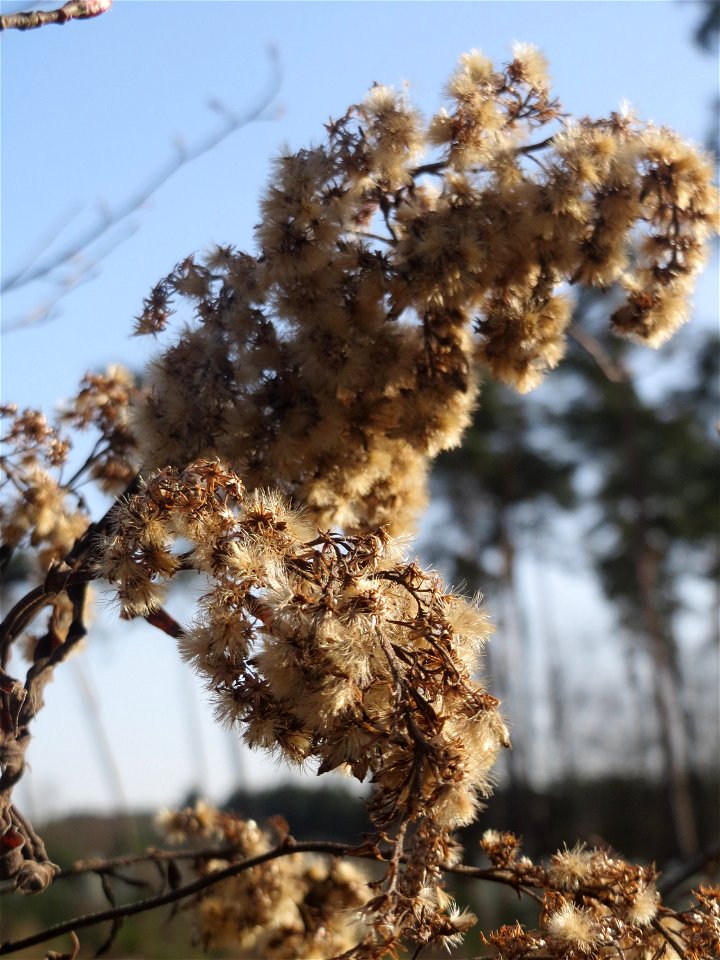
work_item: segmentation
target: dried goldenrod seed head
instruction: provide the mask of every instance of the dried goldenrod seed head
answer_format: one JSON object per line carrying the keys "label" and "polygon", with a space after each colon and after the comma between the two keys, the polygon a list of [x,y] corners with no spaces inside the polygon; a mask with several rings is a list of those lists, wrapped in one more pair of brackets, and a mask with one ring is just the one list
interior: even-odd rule
{"label": "dried goldenrod seed head", "polygon": [[585,910],[568,901],[564,901],[558,910],[549,915],[546,925],[547,931],[555,939],[570,946],[580,955],[590,954],[598,941],[598,931],[591,915]]}
{"label": "dried goldenrod seed head", "polygon": [[688,298],[718,216],[710,161],[667,129],[644,125],[628,112],[597,120],[568,118],[551,92],[544,56],[530,45],[516,44],[510,62],[497,67],[477,50],[463,56],[446,89],[447,103],[426,125],[404,92],[376,84],[363,101],[326,125],[326,141],[310,149],[282,153],[261,204],[257,257],[220,247],[203,264],[190,257],[153,289],[138,323],[139,333],[163,329],[177,299],[191,300],[196,320],[152,365],[147,397],[137,403],[132,426],[139,439],[144,470],[214,456],[235,467],[250,488],[277,486],[307,508],[313,521],[359,534],[381,524],[395,534],[411,528],[423,503],[428,460],[459,441],[477,398],[480,370],[523,391],[534,388],[562,359],[573,307],[573,287],[618,285],[627,295],[612,317],[613,330],[654,346],[670,336],[686,318]]}
{"label": "dried goldenrod seed head", "polygon": [[551,858],[548,870],[548,876],[555,887],[562,890],[576,890],[588,880],[592,872],[592,854],[581,843],[570,849],[565,849],[557,853]]}
{"label": "dried goldenrod seed head", "polygon": [[627,914],[628,921],[641,927],[645,927],[652,923],[657,915],[660,899],[657,889],[653,883],[650,883],[641,885],[635,898],[630,905]]}
{"label": "dried goldenrod seed head", "polygon": [[[567,118],[551,90],[545,58],[532,46],[515,45],[511,61],[498,68],[477,50],[465,55],[447,85],[445,105],[426,123],[403,92],[379,85],[327,126],[321,145],[280,154],[262,199],[255,256],[218,246],[203,259],[187,258],[152,289],[135,324],[137,334],[164,332],[180,300],[191,305],[192,316],[152,362],[142,390],[120,367],[86,375],[59,423],[100,436],[83,471],[107,493],[127,492],[91,532],[81,493],[58,473],[68,460],[70,440],[36,411],[2,407],[10,453],[0,461],[11,497],[0,506],[7,546],[34,545],[50,591],[59,569],[67,582],[51,603],[51,632],[27,647],[37,665],[80,624],[82,578],[103,577],[114,586],[122,617],[162,621],[206,686],[219,721],[238,731],[247,744],[322,773],[335,770],[373,785],[367,808],[376,832],[363,849],[384,872],[371,883],[350,864],[326,863],[294,852],[286,830],[272,834],[206,804],[158,816],[158,825],[172,842],[225,844],[188,867],[204,878],[238,866],[192,902],[202,944],[248,957],[331,957],[375,960],[400,953],[402,941],[453,948],[476,921],[443,890],[443,874],[461,858],[453,830],[471,822],[492,790],[492,766],[510,738],[497,701],[482,681],[481,654],[492,629],[483,607],[449,592],[439,577],[411,560],[402,540],[425,503],[431,458],[460,442],[488,374],[522,392],[536,387],[563,358],[577,288],[615,286],[623,298],[610,320],[617,334],[657,346],[687,319],[689,298],[717,220],[718,199],[708,158],[664,128],[643,124],[628,112],[596,120]],[[483,938],[508,960],[623,957],[627,960],[718,954],[718,891],[702,888],[691,914],[660,907],[654,871],[581,846],[557,852],[545,867],[522,855],[515,835],[487,830],[481,842],[492,877],[518,889],[544,892],[538,931],[510,925]],[[190,570],[204,583],[193,621],[181,629],[161,608],[172,582]],[[254,856],[262,859],[253,874],[239,868]]]}
{"label": "dried goldenrod seed head", "polygon": [[[383,529],[359,537],[308,529],[307,521],[276,492],[245,491],[238,475],[211,461],[196,461],[183,470],[159,470],[119,507],[114,525],[99,545],[103,575],[115,583],[125,616],[150,614],[179,569],[199,569],[209,578],[194,624],[180,636],[180,651],[205,680],[220,720],[237,728],[249,745],[270,750],[291,763],[315,762],[320,773],[338,768],[362,781],[369,776],[375,784],[369,811],[379,830],[413,829],[397,848],[403,853],[403,897],[438,887],[437,864],[452,856],[451,830],[472,820],[490,789],[490,772],[499,749],[510,744],[496,701],[478,681],[479,655],[492,629],[483,610],[445,590],[439,576],[423,571]],[[172,834],[214,832],[218,825],[202,806],[191,814],[162,820]],[[438,909],[433,939],[454,944],[470,922],[469,917]],[[146,518],[158,526],[149,545],[144,533]],[[219,905],[203,907],[216,917]],[[400,898],[389,911],[402,911]]]}

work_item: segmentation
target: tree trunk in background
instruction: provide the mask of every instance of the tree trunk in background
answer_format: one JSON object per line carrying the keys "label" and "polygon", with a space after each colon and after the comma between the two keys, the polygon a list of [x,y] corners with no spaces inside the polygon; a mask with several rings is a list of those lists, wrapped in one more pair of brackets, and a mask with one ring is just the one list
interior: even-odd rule
{"label": "tree trunk in background", "polygon": [[635,583],[636,609],[640,614],[645,643],[653,665],[652,680],[660,744],[664,761],[664,773],[678,851],[686,859],[697,853],[697,832],[690,785],[689,762],[685,717],[682,709],[680,659],[678,647],[673,632],[671,614],[663,615],[663,606],[668,607],[668,598],[661,595],[668,585],[661,582],[660,554],[651,541],[651,525],[648,515],[648,498],[652,496],[652,483],[648,489],[647,465],[642,460],[636,439],[639,431],[637,397],[634,384],[629,378],[626,382],[628,401],[622,415],[622,454],[629,481],[628,494],[636,513],[629,534],[628,546],[631,552]]}
{"label": "tree trunk in background", "polygon": [[684,858],[689,858],[698,851],[697,831],[690,787],[689,758],[685,719],[681,704],[681,682],[676,645],[668,627],[663,624],[657,605],[657,554],[645,543],[644,526],[639,525],[639,544],[635,558],[637,578],[642,605],[648,649],[654,665],[653,676],[654,694],[661,744],[664,756],[669,798],[679,851]]}
{"label": "tree trunk in background", "polygon": [[574,780],[576,776],[576,768],[572,736],[567,716],[568,694],[563,667],[563,661],[558,648],[558,632],[552,613],[556,608],[549,577],[540,557],[541,543],[535,542],[532,554],[532,564],[537,594],[538,621],[537,626],[540,633],[540,646],[545,655],[545,668],[547,680],[547,694],[550,719],[550,729],[556,738],[556,754],[558,758],[557,768],[550,774],[560,782]]}
{"label": "tree trunk in background", "polygon": [[505,669],[504,683],[513,733],[513,749],[508,759],[512,780],[527,785],[527,705],[522,677],[527,669],[521,636],[521,620],[515,586],[515,550],[504,511],[498,519],[499,546],[502,559],[501,583],[503,612],[502,633],[499,640],[503,645],[505,653],[504,659]]}

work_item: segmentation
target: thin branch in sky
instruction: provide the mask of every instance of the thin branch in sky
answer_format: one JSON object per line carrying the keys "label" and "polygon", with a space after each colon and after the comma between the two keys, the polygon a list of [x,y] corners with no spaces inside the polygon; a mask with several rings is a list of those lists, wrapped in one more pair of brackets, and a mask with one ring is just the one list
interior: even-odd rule
{"label": "thin branch in sky", "polygon": [[53,223],[49,226],[45,233],[36,240],[31,250],[25,258],[24,267],[15,275],[19,285],[24,273],[30,270],[60,236],[71,224],[83,210],[83,203],[76,202],[68,209]]}
{"label": "thin branch in sky", "polygon": [[66,264],[66,273],[55,281],[57,289],[55,293],[37,304],[29,311],[2,324],[2,333],[6,334],[31,326],[36,327],[54,320],[60,315],[59,303],[74,289],[95,279],[100,273],[100,264],[119,246],[137,233],[141,225],[131,221],[112,237],[108,237],[106,242],[91,259],[85,260],[79,257]]}
{"label": "thin branch in sky", "polygon": [[34,11],[21,11],[0,16],[0,32],[9,29],[28,30],[51,24],[62,25],[72,20],[90,19],[109,11],[113,0],[70,0],[61,7],[47,11],[40,10]]}
{"label": "thin branch in sky", "polygon": [[[211,109],[221,114],[223,121],[219,128],[192,146],[177,146],[174,155],[163,165],[137,190],[114,208],[106,211],[78,237],[50,257],[38,262],[31,270],[27,263],[13,274],[2,281],[0,292],[7,293],[18,290],[46,277],[83,255],[90,246],[143,207],[153,195],[181,169],[208,153],[240,129],[256,121],[267,119],[266,111],[276,97],[281,85],[282,74],[277,53],[271,46],[268,51],[271,67],[271,74],[268,86],[256,103],[243,113],[236,113],[223,105],[221,110],[215,100]],[[22,322],[13,324],[14,328],[28,325]],[[48,247],[48,240],[44,239],[43,246]]]}

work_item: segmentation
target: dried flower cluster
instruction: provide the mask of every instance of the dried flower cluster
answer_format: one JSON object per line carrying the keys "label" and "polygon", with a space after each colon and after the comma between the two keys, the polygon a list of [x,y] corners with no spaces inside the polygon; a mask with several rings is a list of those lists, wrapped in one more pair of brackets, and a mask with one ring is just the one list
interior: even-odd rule
{"label": "dried flower cluster", "polygon": [[[67,478],[71,440],[36,411],[2,408],[9,421],[2,458],[3,573],[16,546],[36,548],[45,581],[12,608],[0,628],[0,874],[28,893],[47,885],[57,873],[37,835],[10,802],[46,681],[83,635],[88,582],[101,577],[115,585],[123,618],[143,617],[177,637],[183,655],[205,679],[220,721],[238,726],[247,743],[324,772],[337,769],[374,785],[369,810],[377,832],[352,853],[382,861],[383,876],[368,884],[353,870],[288,856],[259,864],[259,873],[226,877],[196,901],[202,942],[270,957],[347,955],[363,960],[398,954],[404,940],[452,948],[475,921],[444,892],[444,872],[461,869],[453,829],[471,821],[491,789],[491,766],[509,737],[495,700],[478,680],[480,652],[491,631],[484,610],[446,591],[440,579],[409,560],[397,535],[411,528],[424,499],[429,459],[459,441],[477,398],[482,369],[523,391],[533,387],[563,358],[573,285],[621,288],[626,297],[611,319],[616,332],[656,346],[682,324],[718,203],[708,161],[669,131],[617,113],[600,120],[570,121],[551,96],[544,59],[533,47],[518,46],[502,71],[476,51],[463,57],[447,88],[448,105],[426,124],[404,96],[380,85],[328,126],[324,145],[280,156],[262,203],[257,257],[219,246],[201,264],[188,257],[153,289],[136,324],[138,334],[164,331],[178,298],[194,303],[195,318],[152,364],[148,389],[141,392],[120,368],[88,375],[60,418],[72,430],[96,429],[100,437],[80,467]],[[652,872],[597,851],[565,850],[543,868],[522,857],[513,835],[488,835],[482,844],[493,865],[486,878],[545,893],[538,931],[508,926],[486,938],[506,960],[707,959],[719,950],[718,891],[702,889],[692,909],[679,915],[659,905]],[[202,806],[164,819],[166,829],[182,838],[223,837],[238,860],[269,851],[270,838],[255,826]],[[161,608],[169,585],[180,571],[196,571],[205,587],[194,624],[184,630]],[[47,632],[28,646],[31,665],[24,684],[5,673],[10,648],[44,607],[51,607]],[[89,476],[104,492],[126,494],[92,527],[77,484]],[[209,875],[224,865],[200,860],[196,869]]]}
{"label": "dried flower cluster", "polygon": [[[264,958],[268,960],[288,960],[293,957],[317,960],[336,956],[352,948],[359,939],[362,927],[358,911],[370,897],[366,876],[359,866],[349,861],[328,860],[316,856],[289,852],[286,856],[262,863],[249,872],[219,882],[193,904],[198,940],[207,949],[230,949],[233,957]],[[231,864],[267,853],[284,836],[273,837],[253,821],[244,821],[199,802],[194,809],[161,812],[157,824],[172,843],[214,839],[225,841],[233,849],[226,859],[198,860],[196,870],[198,877],[224,869]]]}
{"label": "dried flower cluster", "polygon": [[88,525],[89,518],[63,487],[56,477],[57,471],[65,464],[70,450],[70,440],[49,424],[41,411],[27,409],[19,412],[15,405],[9,404],[1,407],[0,414],[9,422],[2,439],[8,451],[0,456],[0,490],[2,494],[0,505],[0,520],[3,532],[3,545],[10,549],[25,541],[37,550],[37,557],[42,568],[47,569],[51,562],[65,556]]}
{"label": "dried flower cluster", "polygon": [[[233,956],[361,958],[386,954],[367,949],[367,941],[352,947],[364,926],[356,921],[359,907],[373,885],[354,859],[377,855],[377,851],[334,844],[296,844],[281,818],[274,818],[272,834],[259,829],[253,821],[244,821],[200,802],[193,808],[159,814],[158,825],[172,843],[185,843],[184,857],[192,859],[193,875],[205,880],[206,889],[192,904],[199,937],[210,946],[231,948]],[[605,850],[565,847],[542,865],[521,854],[520,842],[514,834],[486,830],[480,846],[492,865],[488,869],[444,863],[441,870],[508,886],[538,903],[538,925],[535,929],[515,923],[480,936],[481,941],[500,960],[707,960],[720,954],[720,888],[704,885],[695,890],[687,910],[675,910],[663,903],[657,887],[658,875],[653,866],[638,867]],[[461,910],[443,893],[446,912],[444,935],[438,929],[437,943],[452,949],[478,921],[468,910]],[[217,852],[197,845],[198,841],[223,840],[222,860],[212,859]],[[343,867],[330,867],[317,856],[343,857]],[[206,883],[221,871],[212,886]]]}
{"label": "dried flower cluster", "polygon": [[[7,424],[3,432],[4,451],[0,456],[0,519],[4,549],[29,545],[35,548],[34,558],[42,572],[66,557],[91,521],[79,489],[80,482],[90,478],[106,493],[118,494],[127,486],[135,474],[134,442],[129,426],[131,402],[140,395],[129,373],[119,366],[112,366],[103,374],[86,373],[77,393],[66,405],[56,426],[51,425],[43,413],[32,409],[19,411],[13,403],[1,406],[0,414]],[[92,449],[76,471],[67,477],[73,442],[63,427],[82,432],[92,427],[98,434]]]}
{"label": "dried flower cluster", "polygon": [[[203,264],[187,258],[151,292],[136,326],[141,334],[164,330],[177,297],[193,302],[197,321],[152,365],[150,397],[136,419],[145,467],[182,466],[199,457],[218,457],[239,472],[249,488],[275,486],[309,509],[319,526],[361,532],[384,524],[392,533],[409,529],[422,506],[428,458],[458,443],[477,397],[480,369],[524,391],[533,387],[563,356],[572,307],[571,285],[620,286],[627,296],[611,320],[617,332],[656,346],[685,320],[691,283],[702,263],[717,204],[710,161],[670,131],[641,123],[628,113],[594,121],[568,119],[551,96],[544,58],[532,47],[518,45],[512,61],[499,71],[478,51],[465,55],[447,87],[448,106],[425,124],[404,95],[379,85],[338,120],[328,122],[325,145],[280,156],[262,204],[257,257],[218,247]],[[428,148],[441,158],[419,163]]]}
{"label": "dried flower cluster", "polygon": [[118,365],[111,365],[105,373],[87,373],[81,381],[78,392],[66,405],[61,414],[61,421],[79,432],[94,428],[98,436],[85,468],[92,479],[105,493],[118,494],[131,482],[137,471],[137,463],[134,458],[135,441],[130,428],[130,412],[132,404],[140,399],[141,393],[129,371]]}
{"label": "dried flower cluster", "polygon": [[[55,667],[75,651],[86,632],[85,617],[91,590],[89,583],[96,576],[87,563],[93,530],[81,486],[89,478],[105,493],[118,493],[135,474],[129,420],[129,406],[138,393],[128,372],[113,366],[104,374],[86,374],[76,395],[60,415],[58,425],[51,425],[40,411],[7,405],[0,408],[4,426],[0,459],[0,519],[3,541],[0,550],[0,584],[4,581],[16,551],[29,560],[30,572],[41,584],[6,612],[0,628],[0,879],[12,881],[20,892],[35,893],[47,887],[58,871],[31,825],[12,804],[12,790],[23,775],[32,722],[44,703],[43,691]],[[22,638],[22,653],[30,665],[23,683],[6,673],[12,643]],[[77,433],[91,428],[98,434],[88,454],[82,454],[63,426]],[[25,631],[44,608],[49,608],[46,626],[39,634]]]}
{"label": "dried flower cluster", "polygon": [[[160,605],[165,585],[180,568],[204,572],[211,583],[201,602],[199,620],[180,639],[182,653],[208,681],[220,720],[241,725],[249,745],[277,751],[289,762],[319,761],[319,772],[341,769],[361,780],[370,777],[375,787],[370,806],[371,817],[393,849],[385,887],[368,908],[385,944],[409,933],[422,941],[435,939],[445,901],[440,889],[440,865],[453,858],[451,831],[475,818],[479,795],[490,794],[489,774],[500,746],[509,744],[507,730],[497,710],[498,703],[474,678],[480,651],[490,631],[486,615],[475,606],[445,592],[439,578],[404,560],[398,546],[382,532],[355,537],[317,533],[277,495],[256,490],[245,496],[240,477],[209,461],[199,461],[182,472],[167,468],[154,475],[118,509],[102,547],[102,575],[117,585],[124,616],[149,615]],[[178,540],[192,548],[180,555],[175,548]]]}
{"label": "dried flower cluster", "polygon": [[578,846],[557,852],[546,867],[534,865],[529,858],[519,855],[520,843],[513,834],[486,831],[481,845],[494,866],[500,870],[505,881],[510,881],[519,889],[536,887],[544,894],[538,930],[527,930],[519,924],[505,926],[482,939],[497,949],[498,960],[535,960],[539,957],[561,960],[656,960],[705,960],[720,955],[720,888],[702,886],[694,895],[694,902],[686,911],[678,912],[663,905],[655,886],[657,875],[654,867],[631,865],[614,855]]}

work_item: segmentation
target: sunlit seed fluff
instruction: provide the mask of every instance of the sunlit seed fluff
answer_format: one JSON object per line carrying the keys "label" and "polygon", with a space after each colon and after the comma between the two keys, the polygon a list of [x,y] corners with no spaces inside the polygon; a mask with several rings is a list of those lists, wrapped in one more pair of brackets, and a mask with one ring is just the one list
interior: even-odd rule
{"label": "sunlit seed fluff", "polygon": [[417,158],[422,150],[423,138],[419,115],[410,107],[406,98],[388,87],[377,85],[367,95],[361,106],[361,111],[369,123],[368,139],[371,165],[377,169],[379,175],[387,180],[388,185],[398,186],[410,179],[407,169],[408,164]]}
{"label": "sunlit seed fluff", "polygon": [[478,918],[467,907],[462,908],[452,901],[449,906],[445,908],[444,921],[436,938],[438,945],[450,952],[462,944],[466,934],[477,924]]}
{"label": "sunlit seed fluff", "polygon": [[657,915],[660,899],[658,892],[653,884],[648,884],[642,886],[639,892],[631,904],[627,912],[627,917],[628,921],[642,927],[645,927],[652,923]]}
{"label": "sunlit seed fluff", "polygon": [[590,851],[586,850],[582,844],[576,844],[572,849],[566,848],[552,856],[548,869],[548,875],[553,886],[563,890],[575,890],[585,882],[590,875],[592,867],[592,855]]}
{"label": "sunlit seed fluff", "polygon": [[146,579],[138,581],[127,587],[120,587],[117,594],[120,607],[120,614],[123,619],[132,619],[145,616],[159,609],[165,601],[167,590],[165,585]]}
{"label": "sunlit seed fluff", "polygon": [[460,56],[460,67],[468,76],[473,83],[480,85],[487,83],[492,80],[494,70],[492,61],[478,50],[474,49]]}
{"label": "sunlit seed fluff", "polygon": [[544,55],[533,44],[523,43],[514,43],[512,49],[514,59],[519,66],[522,80],[536,90],[541,90],[547,87],[549,83],[548,70],[548,62]]}
{"label": "sunlit seed fluff", "polygon": [[587,954],[591,953],[598,941],[598,930],[590,914],[586,910],[576,907],[571,901],[565,901],[560,908],[549,916],[545,925],[547,932],[559,941],[569,943],[581,954]]}
{"label": "sunlit seed fluff", "polygon": [[469,784],[455,784],[443,786],[436,794],[434,801],[434,813],[439,823],[453,830],[471,823],[476,817],[479,807],[479,802],[473,786]]}

